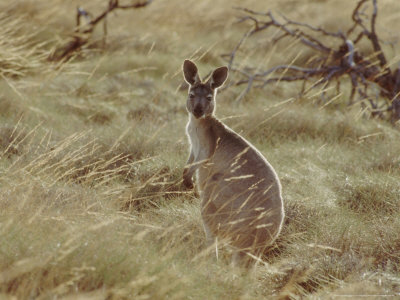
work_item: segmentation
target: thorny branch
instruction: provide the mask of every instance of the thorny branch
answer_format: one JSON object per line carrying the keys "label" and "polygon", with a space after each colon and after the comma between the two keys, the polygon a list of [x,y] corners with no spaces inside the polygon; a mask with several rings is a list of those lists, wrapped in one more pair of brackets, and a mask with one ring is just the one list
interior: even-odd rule
{"label": "thorny branch", "polygon": [[[81,7],[77,7],[76,18],[76,28],[71,40],[61,47],[57,49],[50,55],[49,60],[61,60],[70,58],[74,52],[78,51],[83,46],[89,42],[92,34],[95,28],[99,23],[103,22],[104,39],[107,34],[107,15],[116,9],[136,9],[144,7],[150,4],[153,0],[147,0],[145,1],[127,5],[121,5],[118,0],[109,0],[107,8],[100,14],[97,17],[93,18],[92,14],[88,12]],[[86,21],[87,24],[81,25],[81,20],[82,16]]]}
{"label": "thorny branch", "polygon": [[[231,53],[222,55],[227,59],[231,71],[239,74],[239,79],[231,84],[238,85],[247,85],[236,101],[240,102],[253,86],[261,88],[272,82],[287,81],[303,81],[303,94],[307,82],[313,82],[307,90],[320,86],[325,88],[335,81],[337,88],[337,92],[340,92],[340,78],[348,77],[352,87],[349,101],[349,105],[360,102],[369,110],[372,116],[384,117],[389,116],[393,122],[400,120],[400,66],[394,71],[390,70],[376,31],[376,23],[378,12],[377,0],[359,0],[352,13],[352,26],[345,32],[331,32],[322,28],[291,20],[283,15],[279,21],[271,12],[262,13],[245,8],[235,8],[245,13],[238,22],[250,21],[253,25],[251,29],[244,34]],[[266,70],[262,70],[250,67],[244,67],[236,68],[235,63],[236,55],[250,37],[273,28],[278,31],[278,35],[272,41],[272,45],[286,38],[293,38],[298,40],[300,44],[310,49],[316,54],[313,60],[308,62],[305,66],[287,65],[279,65]],[[372,47],[373,55],[365,56],[355,47],[364,38],[368,39]],[[370,18],[365,13],[368,3],[372,3],[372,12]],[[328,46],[321,37],[330,42],[334,41],[334,47]],[[377,89],[382,100],[376,95]],[[357,94],[359,99],[353,100]],[[369,19],[369,26],[365,25]]]}

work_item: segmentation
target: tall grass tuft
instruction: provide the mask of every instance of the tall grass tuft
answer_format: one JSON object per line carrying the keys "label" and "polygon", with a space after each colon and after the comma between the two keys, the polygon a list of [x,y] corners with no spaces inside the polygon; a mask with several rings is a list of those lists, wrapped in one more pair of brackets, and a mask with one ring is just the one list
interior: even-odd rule
{"label": "tall grass tuft", "polygon": [[43,63],[47,55],[44,47],[47,42],[38,43],[34,38],[37,32],[28,32],[23,21],[25,16],[15,16],[7,14],[7,12],[0,12],[0,76],[19,78],[20,77],[24,77],[34,72],[43,71]]}

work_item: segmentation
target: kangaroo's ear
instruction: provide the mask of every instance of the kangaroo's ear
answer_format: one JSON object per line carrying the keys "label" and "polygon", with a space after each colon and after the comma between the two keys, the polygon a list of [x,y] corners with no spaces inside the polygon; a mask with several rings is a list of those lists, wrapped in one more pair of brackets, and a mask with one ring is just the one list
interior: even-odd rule
{"label": "kangaroo's ear", "polygon": [[198,70],[196,66],[193,62],[189,60],[185,60],[183,66],[183,72],[185,80],[188,84],[192,85],[198,82],[200,82],[200,79],[198,74]]}
{"label": "kangaroo's ear", "polygon": [[226,80],[228,75],[228,68],[224,66],[225,67],[220,67],[213,71],[213,72],[208,82],[209,83],[211,88],[214,89],[221,87]]}

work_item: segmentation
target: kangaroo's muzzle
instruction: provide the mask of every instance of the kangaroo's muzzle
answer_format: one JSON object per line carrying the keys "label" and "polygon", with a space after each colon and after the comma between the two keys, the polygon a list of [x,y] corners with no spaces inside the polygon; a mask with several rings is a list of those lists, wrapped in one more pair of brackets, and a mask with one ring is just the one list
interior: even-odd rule
{"label": "kangaroo's muzzle", "polygon": [[203,107],[197,106],[196,106],[193,111],[193,115],[197,118],[200,118],[204,113],[203,109],[201,108]]}

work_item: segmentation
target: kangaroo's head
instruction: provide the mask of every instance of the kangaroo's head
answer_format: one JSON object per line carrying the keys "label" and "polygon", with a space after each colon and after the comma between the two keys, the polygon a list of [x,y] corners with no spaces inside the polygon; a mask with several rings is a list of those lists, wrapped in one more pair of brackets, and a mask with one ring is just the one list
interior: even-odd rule
{"label": "kangaroo's head", "polygon": [[195,64],[189,60],[185,60],[183,66],[183,71],[184,77],[189,86],[189,90],[187,102],[187,110],[197,119],[213,114],[215,106],[215,99],[216,91],[225,81],[228,75],[228,67],[222,67],[215,69],[210,77],[206,82],[202,82]]}

